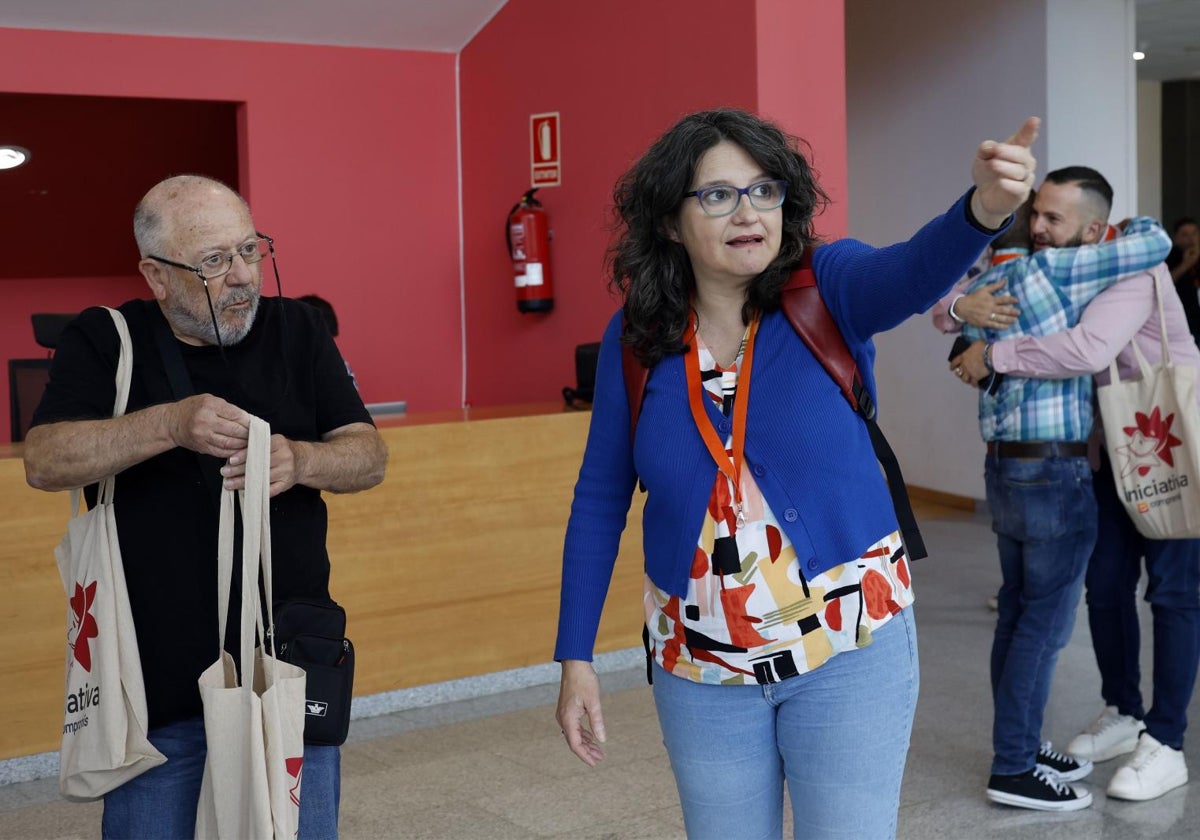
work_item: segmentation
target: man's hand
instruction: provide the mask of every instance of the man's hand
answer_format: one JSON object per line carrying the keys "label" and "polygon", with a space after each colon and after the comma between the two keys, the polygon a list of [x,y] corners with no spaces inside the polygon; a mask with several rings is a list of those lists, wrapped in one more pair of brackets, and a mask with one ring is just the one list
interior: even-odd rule
{"label": "man's hand", "polygon": [[1178,281],[1192,270],[1200,260],[1200,244],[1191,244],[1182,249],[1179,263],[1170,269],[1170,274],[1173,281]]}
{"label": "man's hand", "polygon": [[950,361],[949,366],[952,373],[965,383],[971,385],[976,385],[991,375],[983,360],[986,342],[976,341],[969,346],[964,352]]}
{"label": "man's hand", "polygon": [[1185,249],[1183,253],[1180,265],[1185,271],[1190,269],[1200,262],[1200,245],[1194,244]]}
{"label": "man's hand", "polygon": [[174,444],[200,453],[227,459],[241,453],[244,463],[244,452],[248,444],[250,414],[236,406],[210,394],[203,394],[187,398],[171,405],[167,421],[167,431]]}
{"label": "man's hand", "polygon": [[[384,477],[388,452],[376,429],[368,423],[352,423],[325,433],[319,442],[291,440],[277,434],[271,436],[269,494],[274,497],[298,484],[320,490],[340,493],[364,490],[379,484]],[[237,490],[244,489],[245,451],[232,454],[221,471],[226,489]]]}
{"label": "man's hand", "polygon": [[971,200],[971,210],[976,220],[986,228],[997,229],[1026,200],[1033,186],[1037,163],[1029,148],[1037,137],[1040,119],[1031,116],[1012,136],[1002,143],[989,140],[979,144],[972,166],[972,177],[976,187]]}
{"label": "man's hand", "polygon": [[1006,280],[1002,279],[985,285],[970,293],[957,298],[953,305],[955,315],[964,321],[980,328],[1003,330],[1015,322],[1021,311],[1016,305],[1017,298],[1007,293],[1003,294],[998,293],[1006,284]]}
{"label": "man's hand", "polygon": [[[270,439],[270,459],[269,496],[274,497],[287,490],[297,483],[297,445],[280,434],[273,434]],[[245,489],[245,466],[246,456],[244,452],[232,455],[221,471],[224,489],[237,490]]]}

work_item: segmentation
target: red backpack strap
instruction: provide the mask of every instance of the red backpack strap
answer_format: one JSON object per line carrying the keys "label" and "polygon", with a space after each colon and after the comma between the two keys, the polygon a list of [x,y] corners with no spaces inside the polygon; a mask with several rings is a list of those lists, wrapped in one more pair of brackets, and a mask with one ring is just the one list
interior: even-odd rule
{"label": "red backpack strap", "polygon": [[[643,366],[634,353],[630,345],[622,344],[622,369],[630,415],[630,443],[631,449],[636,436],[636,430],[645,391],[649,375],[649,369]],[[639,477],[638,485],[643,492],[647,489]]]}
{"label": "red backpack strap", "polygon": [[630,419],[630,441],[634,439],[644,393],[650,371],[640,363],[629,344],[622,344],[622,369],[629,407]]}
{"label": "red backpack strap", "polygon": [[782,290],[781,308],[796,332],[821,363],[855,410],[869,420],[874,418],[876,410],[871,395],[862,382],[856,363],[820,294],[812,268],[811,250],[805,252],[799,268],[795,270]]}
{"label": "red backpack strap", "polygon": [[920,559],[928,555],[918,528],[898,461],[876,421],[876,406],[858,371],[857,365],[821,296],[811,264],[811,250],[805,253],[800,264],[782,290],[781,308],[796,332],[829,374],[853,408],[865,420],[876,457],[884,471],[906,551],[910,560]]}

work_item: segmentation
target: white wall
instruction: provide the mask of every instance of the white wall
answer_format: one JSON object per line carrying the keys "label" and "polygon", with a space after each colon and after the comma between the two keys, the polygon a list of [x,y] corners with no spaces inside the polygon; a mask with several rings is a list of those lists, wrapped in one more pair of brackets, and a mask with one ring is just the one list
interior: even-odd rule
{"label": "white wall", "polygon": [[[970,186],[970,163],[979,141],[1007,138],[1028,115],[1045,115],[1045,0],[1015,0],[1002,6],[980,3],[946,3],[941,0],[846,0],[849,193],[849,234],[878,246],[907,238],[923,223],[944,210]],[[978,430],[976,393],[948,374],[946,360],[953,339],[935,330],[925,315],[877,337],[880,422],[898,454],[908,483],[964,496],[983,498],[983,448]],[[1044,141],[1039,138],[1034,154],[1044,158]]]}
{"label": "white wall", "polygon": [[[1073,162],[1098,166],[1113,182],[1124,208],[1133,179],[1134,87],[1127,64],[1132,45],[1132,0],[1014,0],[1004,4],[948,3],[943,0],[846,0],[850,235],[879,246],[908,237],[924,222],[947,207],[970,185],[969,166],[976,145],[985,138],[1004,139],[1030,114],[1043,117],[1043,132],[1034,148],[1041,173]],[[955,380],[945,369],[951,340],[933,329],[928,316],[919,316],[877,337],[880,422],[897,451],[908,483],[966,497],[983,498],[983,447],[977,427],[977,394]]]}
{"label": "white wall", "polygon": [[1137,207],[1137,149],[1136,68],[1131,56],[1135,43],[1134,0],[1047,0],[1047,124],[1048,152],[1045,171],[1075,164],[1091,166],[1105,175],[1114,188],[1112,219],[1117,220],[1133,214]]}
{"label": "white wall", "polygon": [[1138,190],[1137,213],[1161,219],[1162,215],[1162,84],[1158,81],[1142,81],[1137,84],[1137,160]]}

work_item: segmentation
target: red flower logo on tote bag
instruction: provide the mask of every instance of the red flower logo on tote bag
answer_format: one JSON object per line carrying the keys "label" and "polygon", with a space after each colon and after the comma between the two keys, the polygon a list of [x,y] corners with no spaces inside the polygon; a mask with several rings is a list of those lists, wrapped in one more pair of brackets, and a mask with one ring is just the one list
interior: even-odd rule
{"label": "red flower logo on tote bag", "polygon": [[1161,417],[1159,408],[1155,407],[1149,415],[1139,412],[1135,412],[1136,425],[1123,427],[1124,432],[1130,439],[1128,445],[1116,449],[1127,459],[1121,475],[1128,475],[1135,470],[1143,477],[1161,462],[1173,468],[1174,462],[1171,448],[1181,445],[1182,441],[1171,433],[1171,426],[1175,417],[1174,413],[1167,415],[1165,419]]}
{"label": "red flower logo on tote bag", "polygon": [[285,765],[287,773],[295,779],[295,783],[289,790],[289,795],[292,802],[295,806],[299,807],[300,803],[300,793],[299,791],[302,780],[302,772],[303,756],[298,757],[293,757],[285,759]]}
{"label": "red flower logo on tote bag", "polygon": [[69,603],[72,613],[72,625],[68,635],[68,644],[72,647],[76,661],[89,673],[91,669],[90,640],[98,635],[98,624],[91,612],[96,597],[97,583],[94,581],[85,587],[76,582],[74,595],[70,598]]}

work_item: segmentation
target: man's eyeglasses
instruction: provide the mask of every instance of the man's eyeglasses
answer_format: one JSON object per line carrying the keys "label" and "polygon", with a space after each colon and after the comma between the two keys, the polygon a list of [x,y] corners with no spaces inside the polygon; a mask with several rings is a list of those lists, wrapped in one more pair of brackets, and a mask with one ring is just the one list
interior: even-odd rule
{"label": "man's eyeglasses", "polygon": [[732,214],[737,209],[742,195],[746,195],[752,207],[761,211],[773,210],[781,206],[785,199],[787,182],[783,180],[767,180],[754,183],[744,188],[738,188],[726,185],[717,185],[685,193],[683,197],[696,197],[705,214],[712,217],[720,217]]}
{"label": "man's eyeglasses", "polygon": [[148,253],[147,258],[166,265],[193,272],[203,280],[212,280],[223,276],[231,270],[234,258],[240,257],[247,266],[261,262],[264,257],[273,252],[273,238],[256,231],[257,238],[245,243],[232,253],[216,252],[202,257],[199,266],[192,266]]}
{"label": "man's eyeglasses", "polygon": [[269,254],[271,259],[279,296],[283,297],[278,269],[275,259],[274,239],[256,230],[256,239],[246,242],[232,253],[218,252],[204,256],[200,261],[200,266],[192,266],[150,254],[146,258],[170,266],[195,273],[202,280],[206,293],[216,342],[224,358],[224,346],[208,286],[208,281],[222,277],[232,269],[233,260],[239,256],[247,266],[259,263]]}

